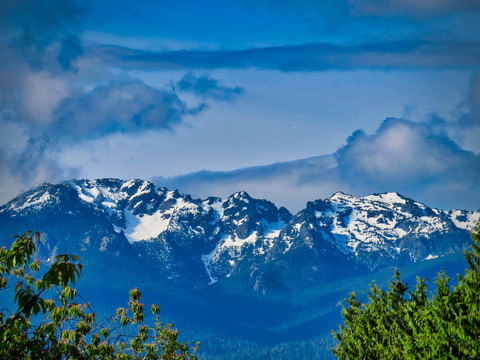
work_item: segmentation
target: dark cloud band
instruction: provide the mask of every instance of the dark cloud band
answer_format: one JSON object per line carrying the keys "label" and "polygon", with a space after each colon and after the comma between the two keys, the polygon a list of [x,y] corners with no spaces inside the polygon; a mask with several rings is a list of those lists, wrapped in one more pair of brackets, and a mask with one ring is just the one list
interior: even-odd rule
{"label": "dark cloud band", "polygon": [[460,69],[480,67],[480,42],[437,42],[413,41],[411,42],[389,42],[359,45],[344,46],[321,43],[255,48],[244,50],[200,51],[188,50],[164,52],[151,52],[115,46],[100,46],[92,47],[87,50],[87,56],[121,67],[148,70],[237,68],[249,68],[268,69],[286,71],[316,71],[339,70],[376,69],[441,69],[456,68]]}

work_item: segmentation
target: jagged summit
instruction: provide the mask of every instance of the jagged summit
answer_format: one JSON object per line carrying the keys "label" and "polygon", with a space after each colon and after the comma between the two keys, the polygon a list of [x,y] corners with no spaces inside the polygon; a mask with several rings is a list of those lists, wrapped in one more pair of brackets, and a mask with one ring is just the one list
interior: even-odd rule
{"label": "jagged summit", "polygon": [[[98,179],[94,180],[72,180],[57,184],[43,184],[17,197],[0,208],[0,223],[5,229],[22,226],[30,228],[42,228],[49,238],[49,246],[56,251],[73,248],[93,254],[100,252],[110,252],[119,256],[125,251],[134,259],[141,259],[155,265],[161,275],[178,282],[189,283],[195,286],[210,284],[242,273],[249,279],[247,283],[259,291],[265,291],[269,281],[265,271],[274,268],[285,281],[315,281],[341,275],[349,271],[370,271],[382,267],[429,259],[460,250],[469,242],[469,232],[480,217],[480,213],[460,210],[445,211],[432,208],[394,192],[358,197],[339,192],[326,199],[309,202],[305,208],[295,215],[266,200],[255,199],[242,190],[224,199],[213,197],[202,200],[141,180]],[[77,234],[68,241],[62,239],[67,231]]]}

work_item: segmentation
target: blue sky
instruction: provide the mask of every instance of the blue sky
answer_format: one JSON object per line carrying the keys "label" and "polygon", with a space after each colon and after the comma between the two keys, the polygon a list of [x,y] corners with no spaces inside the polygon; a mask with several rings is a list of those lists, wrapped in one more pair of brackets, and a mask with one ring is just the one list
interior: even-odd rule
{"label": "blue sky", "polygon": [[210,195],[224,196],[245,189],[253,196],[267,198],[296,212],[309,200],[328,197],[337,190],[359,195],[394,190],[435,207],[475,209],[480,208],[480,3],[475,0],[429,0],[251,1],[131,1],[5,0],[0,6],[0,202],[5,202],[34,185],[73,178],[121,177],[149,179],[203,197]]}

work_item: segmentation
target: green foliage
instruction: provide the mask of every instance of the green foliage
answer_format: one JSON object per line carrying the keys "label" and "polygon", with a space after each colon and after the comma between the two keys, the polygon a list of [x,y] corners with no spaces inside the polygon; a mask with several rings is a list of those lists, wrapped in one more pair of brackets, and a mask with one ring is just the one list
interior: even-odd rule
{"label": "green foliage", "polygon": [[14,289],[14,301],[19,309],[9,314],[4,308],[0,313],[0,358],[17,359],[158,359],[166,360],[187,359],[196,359],[197,343],[191,349],[187,344],[178,342],[178,331],[169,324],[165,325],[160,322],[159,309],[156,305],[151,305],[151,313],[156,317],[155,325],[150,327],[144,323],[144,306],[141,302],[141,292],[137,289],[130,290],[128,307],[118,309],[115,315],[99,323],[89,305],[83,301],[78,302],[80,297],[74,288],[70,287],[80,276],[82,267],[77,256],[65,254],[56,256],[50,268],[40,277],[40,264],[38,260],[30,261],[40,240],[40,233],[27,232],[22,236],[18,236],[10,249],[0,248],[0,291],[7,293]]}
{"label": "green foliage", "polygon": [[449,284],[449,279],[444,272],[439,273],[435,281],[436,292],[430,300],[427,294],[426,280],[418,277],[415,288],[407,296],[407,285],[401,282],[399,272],[395,271],[394,279],[390,283],[389,289],[385,292],[373,284],[368,295],[368,302],[364,304],[357,300],[353,292],[346,301],[347,305],[341,310],[344,321],[339,332],[333,331],[334,336],[339,342],[333,350],[334,355],[341,359],[478,359],[480,355],[480,225],[478,225],[476,232],[472,233],[472,250],[463,252],[468,265],[464,276],[459,276],[459,283],[452,288]]}

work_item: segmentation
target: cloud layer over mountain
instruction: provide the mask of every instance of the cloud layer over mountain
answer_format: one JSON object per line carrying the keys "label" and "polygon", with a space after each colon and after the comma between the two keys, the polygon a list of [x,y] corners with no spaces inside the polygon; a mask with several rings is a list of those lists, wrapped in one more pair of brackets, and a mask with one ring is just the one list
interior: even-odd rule
{"label": "cloud layer over mountain", "polygon": [[478,210],[480,202],[480,156],[470,151],[463,150],[444,133],[435,133],[428,124],[420,124],[405,120],[389,118],[385,120],[374,134],[370,135],[358,130],[347,140],[347,144],[333,155],[251,168],[228,172],[202,172],[171,178],[155,178],[156,183],[200,196],[217,195],[222,196],[240,190],[245,190],[255,196],[261,195],[294,211],[304,207],[305,203],[313,198],[323,199],[338,191],[365,195],[377,192],[397,191],[407,196],[419,199],[428,205],[446,209],[454,202],[464,209]]}

